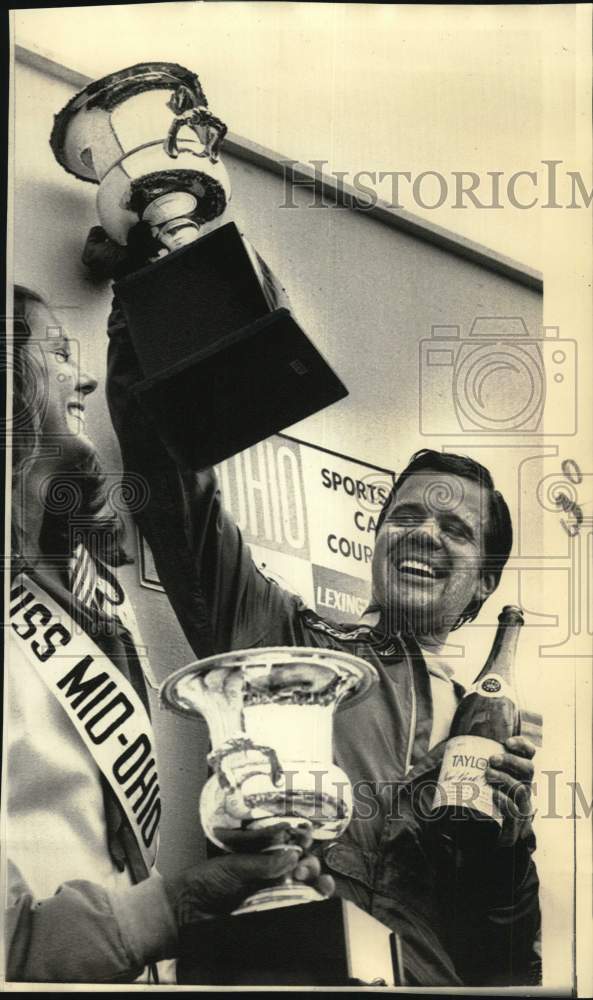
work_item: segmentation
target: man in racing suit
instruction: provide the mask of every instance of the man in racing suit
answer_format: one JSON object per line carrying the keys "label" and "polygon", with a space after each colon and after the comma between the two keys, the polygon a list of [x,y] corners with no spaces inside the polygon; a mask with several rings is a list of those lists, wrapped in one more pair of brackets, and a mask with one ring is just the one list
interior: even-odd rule
{"label": "man in racing suit", "polygon": [[[347,773],[355,789],[355,815],[345,835],[322,849],[324,864],[335,878],[337,891],[401,934],[408,985],[504,985],[530,982],[534,975],[533,944],[539,928],[538,879],[532,859],[534,840],[528,813],[533,747],[521,737],[508,745],[491,776],[506,813],[504,835],[488,857],[455,849],[430,818],[430,807],[444,747],[447,726],[435,743],[434,672],[413,628],[401,629],[385,611],[391,607],[401,625],[402,613],[391,593],[394,584],[412,606],[425,591],[414,582],[414,564],[408,560],[407,576],[393,572],[389,559],[389,537],[401,527],[389,523],[395,497],[386,504],[387,517],[379,529],[373,567],[374,601],[378,614],[356,626],[330,624],[258,570],[237,527],[223,508],[214,471],[196,472],[180,467],[161,442],[157,429],[140,409],[131,387],[142,377],[121,311],[115,302],[110,318],[107,394],[113,424],[119,439],[125,470],[144,476],[150,486],[150,500],[136,518],[150,545],[159,576],[188,640],[197,656],[257,646],[296,645],[338,649],[364,658],[376,668],[380,680],[365,698],[344,704],[335,718],[334,760]],[[501,577],[481,571],[483,532],[482,485],[462,479],[466,493],[473,501],[460,528],[437,525],[438,532],[451,531],[450,553],[469,540],[474,562],[462,555],[456,569],[453,555],[444,586],[443,621],[471,606],[471,619]],[[437,651],[451,626],[437,625]],[[413,489],[404,508],[419,508]],[[451,682],[455,702],[463,690]],[[459,476],[452,476],[452,488],[458,487]],[[454,530],[466,536],[455,539]]]}

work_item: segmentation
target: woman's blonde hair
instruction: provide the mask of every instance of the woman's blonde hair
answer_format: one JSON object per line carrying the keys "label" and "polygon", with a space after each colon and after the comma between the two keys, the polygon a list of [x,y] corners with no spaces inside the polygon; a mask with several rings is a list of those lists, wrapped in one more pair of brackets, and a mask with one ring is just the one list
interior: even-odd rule
{"label": "woman's blonde hair", "polygon": [[[109,565],[119,565],[130,562],[122,546],[124,531],[123,522],[117,512],[108,512],[104,477],[98,457],[93,451],[79,465],[53,476],[46,495],[52,500],[46,503],[39,542],[44,554],[62,560],[70,556],[75,545],[82,541],[93,557]],[[40,363],[28,348],[31,340],[30,309],[35,302],[48,307],[45,299],[38,292],[18,284],[14,289],[14,306],[11,367],[12,371],[12,418],[8,428],[12,441],[12,475],[13,497],[11,530],[13,563],[20,569],[27,560],[27,546],[21,506],[17,499],[22,493],[22,480],[36,456],[47,402],[47,379]]]}

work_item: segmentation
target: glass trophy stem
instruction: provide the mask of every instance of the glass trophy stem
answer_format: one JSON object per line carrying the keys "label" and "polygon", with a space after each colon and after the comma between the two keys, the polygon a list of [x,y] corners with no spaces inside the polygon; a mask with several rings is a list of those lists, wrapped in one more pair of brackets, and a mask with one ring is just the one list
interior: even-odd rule
{"label": "glass trophy stem", "polygon": [[179,218],[165,224],[158,229],[153,229],[153,234],[160,242],[165,249],[169,252],[179,249],[198,239],[200,235],[200,228],[198,224],[191,219],[183,218]]}
{"label": "glass trophy stem", "polygon": [[197,200],[195,196],[185,191],[172,191],[154,199],[144,210],[142,214],[142,220],[148,222],[151,227],[152,234],[168,252],[174,251],[196,240],[200,235],[200,224],[191,216],[197,207]]}
{"label": "glass trophy stem", "polygon": [[322,901],[326,898],[310,885],[294,881],[290,876],[286,876],[279,884],[264,888],[246,898],[239,908],[233,911],[233,915],[239,915],[287,906],[292,906],[312,902]]}
{"label": "glass trophy stem", "polygon": [[[286,906],[298,905],[303,903],[318,902],[326,898],[311,886],[304,883],[295,881],[290,874],[282,877],[277,884],[262,889],[248,897],[244,900],[240,907],[233,911],[233,915],[238,915]],[[268,853],[286,850],[303,850],[294,844],[286,843],[273,845],[263,849],[262,853]]]}

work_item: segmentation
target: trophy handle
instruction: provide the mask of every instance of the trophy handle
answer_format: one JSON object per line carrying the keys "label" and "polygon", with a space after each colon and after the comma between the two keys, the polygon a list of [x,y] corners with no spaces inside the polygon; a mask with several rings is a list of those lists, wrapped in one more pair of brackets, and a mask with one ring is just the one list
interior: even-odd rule
{"label": "trophy handle", "polygon": [[175,115],[163,144],[164,152],[172,158],[177,158],[179,151],[177,147],[177,137],[181,128],[186,125],[191,128],[204,148],[203,152],[195,155],[199,157],[208,157],[211,163],[217,163],[219,156],[219,148],[227,133],[227,126],[203,105],[197,105],[196,96],[187,86],[180,84],[166,104]]}

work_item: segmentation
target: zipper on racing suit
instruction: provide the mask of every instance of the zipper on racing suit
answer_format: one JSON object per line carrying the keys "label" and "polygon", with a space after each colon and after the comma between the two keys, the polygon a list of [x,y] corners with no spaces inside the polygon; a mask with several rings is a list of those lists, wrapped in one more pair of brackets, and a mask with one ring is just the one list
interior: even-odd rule
{"label": "zipper on racing suit", "polygon": [[406,658],[406,663],[410,681],[410,686],[412,702],[412,707],[409,730],[405,764],[405,773],[407,774],[411,768],[412,764],[412,756],[416,731],[417,709],[415,684],[413,668],[408,655],[408,652],[404,644],[404,650]]}

